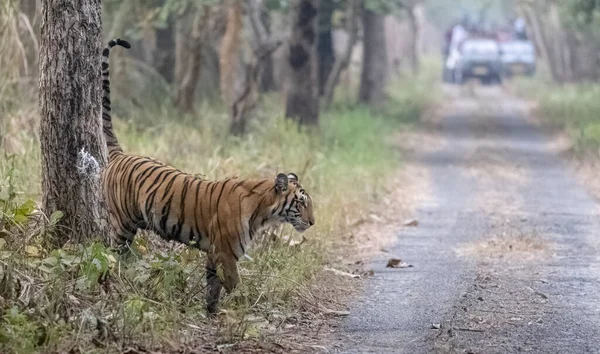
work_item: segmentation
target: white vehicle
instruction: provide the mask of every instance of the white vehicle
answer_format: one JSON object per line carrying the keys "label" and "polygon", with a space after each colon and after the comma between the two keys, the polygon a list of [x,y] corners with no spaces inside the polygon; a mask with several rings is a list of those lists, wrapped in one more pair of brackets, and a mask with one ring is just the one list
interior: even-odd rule
{"label": "white vehicle", "polygon": [[455,57],[450,56],[449,62],[453,61],[453,82],[457,84],[462,84],[466,82],[470,79],[479,79],[484,84],[496,83],[501,84],[503,79],[503,66],[501,61],[500,48],[498,44],[495,40],[484,38],[472,38],[464,41],[460,46]]}
{"label": "white vehicle", "polygon": [[536,61],[535,48],[531,41],[525,40],[515,40],[501,43],[501,56],[505,74],[510,77],[513,76],[521,75],[534,76],[536,69]]}

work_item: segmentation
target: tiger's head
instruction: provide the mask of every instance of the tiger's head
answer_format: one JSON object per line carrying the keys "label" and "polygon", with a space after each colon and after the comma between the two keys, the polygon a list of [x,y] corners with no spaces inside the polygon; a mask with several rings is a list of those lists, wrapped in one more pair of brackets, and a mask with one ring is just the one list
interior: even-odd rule
{"label": "tiger's head", "polygon": [[275,209],[280,222],[290,223],[298,232],[304,232],[315,223],[312,199],[310,196],[300,184],[297,175],[291,172],[287,175],[280,173],[275,180],[275,190],[280,200],[279,205],[282,206]]}

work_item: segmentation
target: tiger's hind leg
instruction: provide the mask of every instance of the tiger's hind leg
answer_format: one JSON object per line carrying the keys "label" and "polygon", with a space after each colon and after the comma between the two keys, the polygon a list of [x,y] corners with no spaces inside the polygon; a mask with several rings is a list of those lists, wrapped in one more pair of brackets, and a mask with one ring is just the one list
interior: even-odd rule
{"label": "tiger's hind leg", "polygon": [[222,283],[217,274],[217,270],[216,263],[210,253],[207,258],[206,267],[206,276],[207,284],[205,298],[207,310],[209,316],[213,316],[217,313],[219,300],[220,295],[222,287]]}
{"label": "tiger's hind leg", "polygon": [[116,243],[116,247],[120,254],[127,253],[130,249],[130,247],[134,239],[135,235],[137,231],[137,227],[133,226],[126,225],[126,223],[121,222],[111,213],[109,216],[114,233],[114,239]]}

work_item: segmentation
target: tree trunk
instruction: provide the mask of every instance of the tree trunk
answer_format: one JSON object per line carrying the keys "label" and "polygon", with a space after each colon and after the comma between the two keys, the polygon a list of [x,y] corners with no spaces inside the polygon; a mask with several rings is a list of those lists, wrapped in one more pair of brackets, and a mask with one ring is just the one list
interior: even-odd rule
{"label": "tree trunk", "polygon": [[420,68],[420,59],[419,44],[421,32],[419,14],[419,10],[417,5],[407,8],[407,12],[411,31],[411,36],[409,46],[410,47],[409,52],[411,67],[413,74],[417,74]]}
{"label": "tree trunk", "polygon": [[239,58],[241,43],[242,21],[242,4],[238,1],[233,0],[229,2],[227,12],[227,21],[226,30],[220,46],[219,53],[220,81],[220,85],[222,100],[226,107],[231,107],[239,91],[237,79],[238,67],[240,63]]}
{"label": "tree trunk", "polygon": [[319,76],[319,94],[323,95],[325,91],[326,82],[333,68],[336,59],[333,45],[332,22],[332,18],[335,7],[333,0],[321,0],[319,5],[318,14],[318,44],[317,44]]}
{"label": "tree trunk", "polygon": [[93,238],[108,239],[107,213],[100,184],[100,173],[107,160],[105,143],[101,125],[101,96],[100,59],[102,37],[100,0],[45,0],[42,7],[40,66],[40,89],[39,94],[41,118],[40,138],[42,163],[43,211],[48,215],[60,210],[65,214],[59,223],[58,233],[53,241],[59,246],[69,241],[76,243]]}
{"label": "tree trunk", "polygon": [[316,21],[317,17],[318,0],[297,0],[293,3],[292,16],[292,28],[288,46],[288,56],[287,61],[289,73],[288,77],[286,101],[286,117],[292,118],[304,125],[317,125],[319,120],[318,70]]}
{"label": "tree trunk", "polygon": [[[272,54],[269,54],[264,60],[262,71],[261,70],[260,87],[261,91],[266,92],[273,91],[277,89],[275,82],[274,71],[274,63]],[[272,36],[271,35],[271,18],[270,14],[268,10],[265,6],[261,6],[261,21],[264,28],[268,37]]]}
{"label": "tree trunk", "polygon": [[175,25],[174,16],[169,16],[167,23],[165,28],[160,28],[156,30],[156,53],[154,57],[154,66],[159,73],[163,76],[168,83],[173,83],[175,74],[174,70],[175,64]]}
{"label": "tree trunk", "polygon": [[534,2],[528,3],[521,3],[520,9],[523,13],[529,25],[533,38],[536,43],[536,47],[540,49],[543,58],[547,63],[550,70],[553,81],[560,83],[564,82],[565,75],[562,63],[561,34],[557,33],[558,29],[553,27],[557,26],[548,14],[548,8],[545,7],[546,4],[541,5]]}
{"label": "tree trunk", "polygon": [[377,105],[383,102],[385,98],[385,89],[387,70],[387,57],[385,36],[384,23],[384,16],[378,14],[370,10],[364,9],[362,18],[364,34],[363,47],[363,55],[361,79],[359,93],[359,102],[368,104]]}
{"label": "tree trunk", "polygon": [[324,92],[324,105],[326,109],[332,104],[335,89],[338,84],[341,72],[347,68],[350,62],[352,52],[357,40],[358,34],[358,18],[360,10],[362,7],[362,0],[349,0],[347,4],[346,27],[346,31],[348,34],[348,41],[341,56],[337,59],[327,80]]}
{"label": "tree trunk", "polygon": [[178,84],[175,104],[179,111],[183,113],[189,113],[194,111],[194,99],[198,81],[199,81],[202,61],[202,54],[205,38],[205,26],[207,22],[210,11],[206,8],[198,8],[194,17],[192,26],[191,43],[183,43],[183,34],[179,32],[178,37],[180,41],[177,54],[180,56],[177,60],[179,66],[176,69],[177,82]]}
{"label": "tree trunk", "polygon": [[246,65],[245,74],[245,79],[240,91],[236,94],[235,99],[229,108],[231,121],[230,130],[231,134],[240,136],[244,134],[249,113],[253,110],[257,103],[260,95],[260,80],[262,76],[262,70],[265,65],[267,58],[271,58],[272,54],[280,45],[282,41],[271,38],[268,32],[264,26],[261,17],[261,8],[263,7],[261,1],[251,0],[247,0],[246,5],[247,11],[253,34],[253,41],[251,41],[253,49],[253,55],[250,64]]}

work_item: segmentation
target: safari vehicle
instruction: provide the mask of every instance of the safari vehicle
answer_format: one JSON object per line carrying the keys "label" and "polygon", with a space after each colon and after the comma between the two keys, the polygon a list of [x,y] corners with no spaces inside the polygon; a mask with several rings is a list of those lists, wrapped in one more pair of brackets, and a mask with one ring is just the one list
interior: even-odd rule
{"label": "safari vehicle", "polygon": [[536,70],[536,58],[534,45],[529,40],[515,40],[511,41],[505,42],[500,45],[501,51],[501,55],[504,71],[507,77],[518,76],[518,75],[533,76]]}
{"label": "safari vehicle", "polygon": [[503,80],[503,66],[501,58],[501,51],[497,42],[493,39],[481,38],[473,38],[466,40],[461,44],[454,68],[453,77],[453,81],[458,84],[462,84],[470,79],[475,78],[480,79],[483,84],[490,84],[495,82],[501,84]]}

